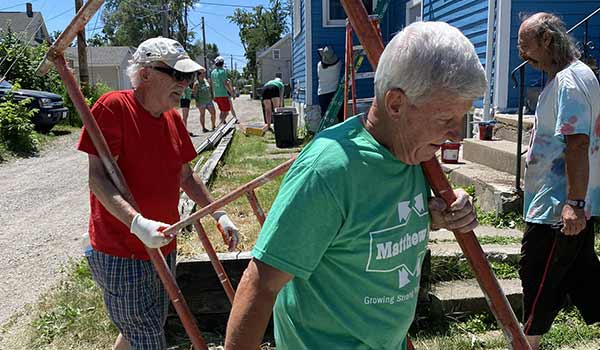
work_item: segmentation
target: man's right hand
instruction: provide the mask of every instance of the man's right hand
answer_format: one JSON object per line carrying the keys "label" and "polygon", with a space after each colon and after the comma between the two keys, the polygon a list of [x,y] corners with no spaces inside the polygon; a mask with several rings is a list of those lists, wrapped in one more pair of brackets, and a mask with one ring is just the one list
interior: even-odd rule
{"label": "man's right hand", "polygon": [[151,248],[159,248],[168,244],[175,237],[174,235],[170,236],[165,235],[162,231],[170,225],[161,222],[147,219],[138,213],[134,217],[131,223],[130,229],[131,233],[135,234],[145,245]]}

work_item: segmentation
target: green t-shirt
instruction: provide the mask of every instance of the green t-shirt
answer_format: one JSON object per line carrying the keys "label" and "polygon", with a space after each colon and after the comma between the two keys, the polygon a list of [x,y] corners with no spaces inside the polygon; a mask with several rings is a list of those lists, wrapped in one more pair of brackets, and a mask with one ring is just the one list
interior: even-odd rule
{"label": "green t-shirt", "polygon": [[189,86],[185,88],[181,97],[181,99],[185,99],[189,100],[191,99],[192,91],[192,90]]}
{"label": "green t-shirt", "polygon": [[216,68],[211,72],[211,76],[213,87],[213,91],[214,97],[227,97],[228,93],[224,82],[228,80],[228,76],[226,70],[222,68]]}
{"label": "green t-shirt", "polygon": [[273,79],[264,84],[264,86],[272,85],[276,86],[281,90],[279,91],[283,91],[284,87],[284,85],[281,81],[277,79]]}
{"label": "green t-shirt", "polygon": [[205,105],[211,102],[212,100],[210,89],[210,85],[209,82],[205,79],[201,80],[198,80],[196,95],[196,103],[199,104]]}
{"label": "green t-shirt", "polygon": [[427,206],[429,189],[420,166],[402,163],[372,137],[363,127],[358,116],[321,132],[301,153],[286,175],[252,253],[258,260],[295,276],[280,292],[274,306],[275,335],[278,350],[315,349],[350,349],[357,350],[404,349],[406,333],[414,317],[419,289],[420,272],[428,241],[429,216]]}

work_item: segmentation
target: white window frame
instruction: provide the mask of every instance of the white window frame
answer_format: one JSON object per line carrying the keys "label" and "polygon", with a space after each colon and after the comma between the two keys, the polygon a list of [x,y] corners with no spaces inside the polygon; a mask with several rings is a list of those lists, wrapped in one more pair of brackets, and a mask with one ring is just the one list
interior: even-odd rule
{"label": "white window frame", "polygon": [[302,26],[301,25],[301,0],[293,0],[293,34],[294,38],[300,34]]}
{"label": "white window frame", "polygon": [[[411,23],[421,21],[423,20],[423,11],[422,0],[411,0],[406,3],[405,25],[406,26],[407,26]],[[410,10],[417,6],[421,7],[420,8],[420,18],[416,21],[411,21],[410,14]]]}
{"label": "white window frame", "polygon": [[[344,27],[346,23],[346,19],[338,20],[339,19],[334,20],[330,19],[329,8],[330,0],[322,0],[322,10],[323,14],[322,19],[322,26],[326,28],[333,27]],[[373,14],[377,6],[378,0],[373,0],[372,9],[371,9]]]}
{"label": "white window frame", "polygon": [[[272,52],[272,59],[275,60],[280,60],[281,56],[280,51],[280,49],[273,49]],[[277,56],[276,54],[277,52]]]}

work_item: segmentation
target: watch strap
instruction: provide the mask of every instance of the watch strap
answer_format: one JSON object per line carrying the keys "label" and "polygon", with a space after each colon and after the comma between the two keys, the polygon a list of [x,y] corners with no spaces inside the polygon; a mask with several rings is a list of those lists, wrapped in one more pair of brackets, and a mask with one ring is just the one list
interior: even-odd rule
{"label": "watch strap", "polygon": [[586,204],[585,200],[575,200],[567,199],[565,203],[576,208],[580,209],[584,209]]}

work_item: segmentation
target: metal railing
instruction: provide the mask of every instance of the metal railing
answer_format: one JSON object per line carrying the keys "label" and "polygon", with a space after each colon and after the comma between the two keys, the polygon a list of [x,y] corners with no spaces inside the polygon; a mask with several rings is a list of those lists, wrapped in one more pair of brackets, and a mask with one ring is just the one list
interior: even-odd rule
{"label": "metal railing", "polygon": [[[524,96],[525,72],[525,67],[529,61],[524,61],[511,71],[511,77],[514,83],[514,87],[519,87],[518,109],[517,140],[516,165],[515,184],[515,188],[518,195],[522,198],[523,191],[521,188],[521,165],[523,130],[523,118]],[[588,40],[589,28],[588,24],[590,19],[597,14],[600,13],[600,7],[568,30],[567,33],[570,33],[582,25],[585,25],[584,38],[581,48],[584,58],[589,58],[589,51],[594,48],[592,42]],[[517,70],[519,73],[519,80],[517,81],[516,76]]]}

